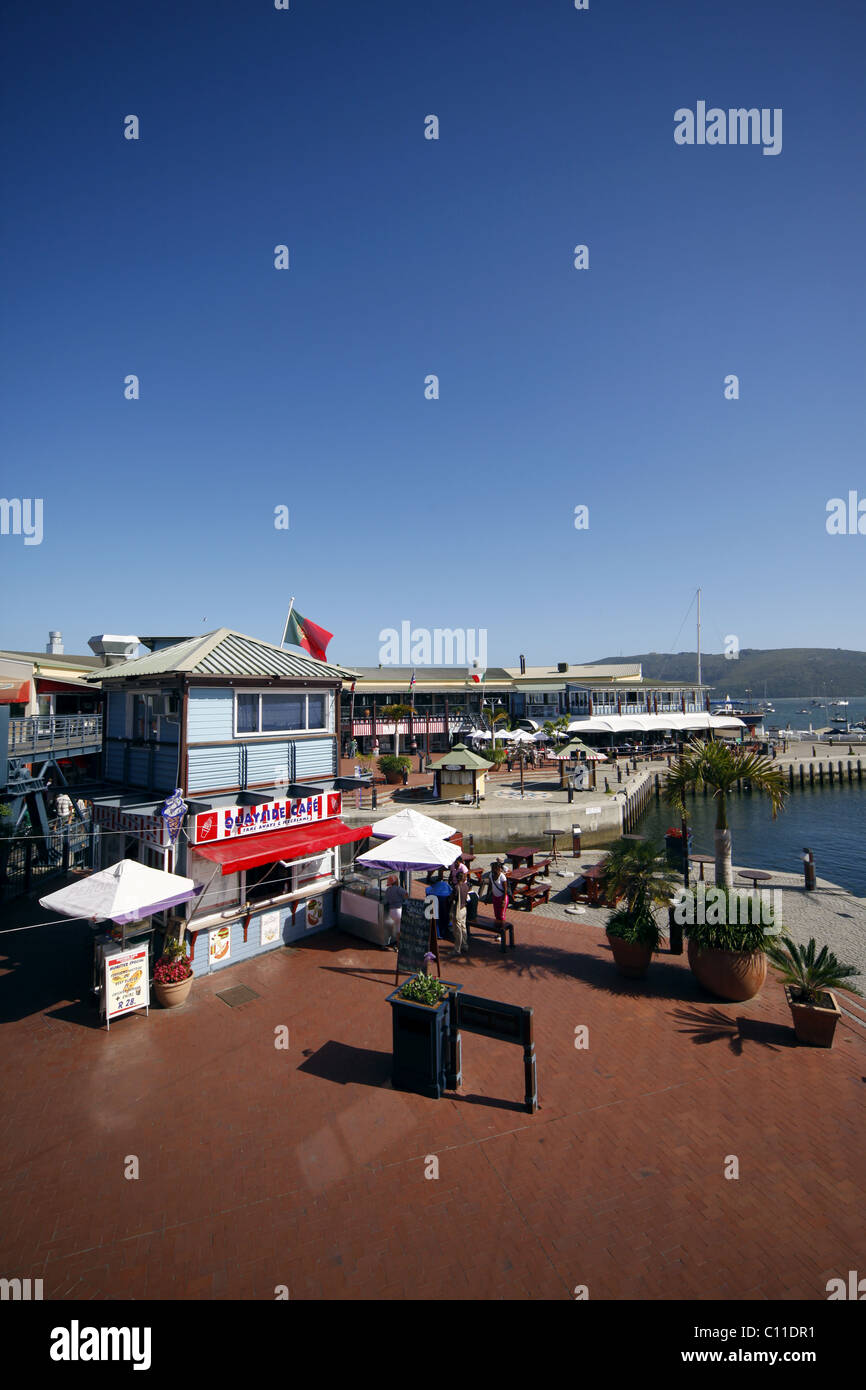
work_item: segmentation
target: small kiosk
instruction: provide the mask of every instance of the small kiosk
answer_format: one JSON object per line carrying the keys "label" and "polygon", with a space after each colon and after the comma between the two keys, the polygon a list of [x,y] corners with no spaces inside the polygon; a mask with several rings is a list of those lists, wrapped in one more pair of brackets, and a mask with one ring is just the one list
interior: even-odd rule
{"label": "small kiosk", "polygon": [[444,756],[431,764],[431,769],[438,774],[439,799],[476,803],[484,798],[484,777],[491,769],[491,764],[485,759],[469,750],[464,744],[458,743]]}

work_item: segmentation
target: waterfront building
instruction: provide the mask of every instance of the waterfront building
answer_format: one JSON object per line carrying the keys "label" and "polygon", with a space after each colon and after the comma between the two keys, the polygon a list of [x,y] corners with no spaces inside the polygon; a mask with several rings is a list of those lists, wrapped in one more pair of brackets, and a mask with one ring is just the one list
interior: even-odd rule
{"label": "waterfront building", "polygon": [[[355,673],[222,627],[205,635],[186,639],[148,638],[149,653],[92,674],[106,698],[103,788],[93,796],[94,819],[101,832],[101,863],[129,858],[192,878],[203,889],[199,897],[175,911],[186,920],[195,973],[206,973],[334,925],[336,918],[335,891],[341,879],[341,847],[367,838],[371,827],[350,828],[340,819],[343,791],[358,784],[339,776],[338,737],[341,685]],[[179,839],[173,845],[162,814],[163,805],[178,788],[189,808]]]}
{"label": "waterfront building", "polygon": [[[430,753],[446,751],[452,739],[470,734],[474,728],[491,728],[491,720],[502,714],[528,728],[540,728],[544,723],[564,717],[571,720],[597,715],[637,715],[704,712],[708,707],[710,686],[644,679],[640,663],[573,664],[566,662],[529,668],[523,660],[517,668],[488,667],[481,682],[464,667],[394,667],[360,668],[353,693],[344,697],[341,731],[346,754],[354,737],[363,751],[393,752],[396,734],[400,750]],[[413,705],[413,713],[396,723],[380,716],[382,707],[396,704]]]}
{"label": "waterfront building", "polygon": [[64,783],[79,787],[98,777],[103,738],[101,692],[86,680],[90,674],[103,666],[103,657],[65,654],[59,632],[51,632],[45,652],[0,651],[0,800],[11,808],[11,829],[19,827],[27,811],[34,831],[47,837],[51,817],[50,798]]}

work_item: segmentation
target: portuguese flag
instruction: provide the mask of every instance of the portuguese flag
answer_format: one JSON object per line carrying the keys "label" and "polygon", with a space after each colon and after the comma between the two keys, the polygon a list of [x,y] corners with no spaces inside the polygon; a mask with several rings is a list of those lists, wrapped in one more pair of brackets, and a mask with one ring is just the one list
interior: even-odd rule
{"label": "portuguese flag", "polygon": [[326,649],[334,634],[302,616],[294,607],[288,616],[282,643],[300,646],[316,659],[324,662],[326,658]]}

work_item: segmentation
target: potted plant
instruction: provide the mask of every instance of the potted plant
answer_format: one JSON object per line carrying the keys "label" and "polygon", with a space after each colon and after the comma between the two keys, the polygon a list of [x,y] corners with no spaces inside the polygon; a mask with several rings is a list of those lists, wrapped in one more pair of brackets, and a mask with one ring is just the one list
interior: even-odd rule
{"label": "potted plant", "polygon": [[620,840],[608,854],[600,881],[602,894],[608,902],[625,898],[624,906],[613,913],[607,923],[607,937],[618,972],[627,978],[644,978],[654,952],[659,948],[662,934],[655,916],[655,905],[669,902],[675,886],[675,877],[663,854],[653,842]]}
{"label": "potted plant", "polygon": [[[665,849],[668,863],[673,867],[682,870],[683,866],[683,833],[680,828],[672,827],[665,832]],[[691,851],[692,841],[692,833],[689,828],[686,842],[688,851]]]}
{"label": "potted plant", "polygon": [[[688,939],[688,961],[695,978],[709,992],[728,1002],[743,1002],[756,996],[765,982],[767,971],[767,946],[773,931],[760,921],[760,912],[753,914],[750,909],[751,900],[745,891],[719,887],[711,891],[714,897],[703,916],[704,920],[683,926]],[[749,920],[757,914],[758,920]]]}
{"label": "potted plant", "polygon": [[767,956],[780,969],[797,1041],[808,1045],[828,1048],[832,1046],[837,1023],[842,1013],[831,989],[843,987],[860,996],[862,991],[846,981],[859,973],[856,967],[839,963],[825,944],[818,953],[814,937],[803,947],[784,936],[767,944]]}
{"label": "potted plant", "polygon": [[403,779],[403,773],[411,771],[412,767],[412,758],[406,755],[389,755],[381,755],[378,760],[378,767],[385,777],[386,782],[390,784],[399,784]]}
{"label": "potted plant", "polygon": [[463,987],[419,972],[390,994],[386,999],[392,1008],[393,1055],[392,1080],[396,1088],[438,1098],[447,1085],[456,1086],[459,1067],[452,1058],[451,1012],[450,995]]}
{"label": "potted plant", "polygon": [[193,972],[184,944],[176,938],[167,938],[164,944],[163,954],[156,963],[154,969],[154,996],[163,1008],[178,1007],[184,1003],[190,991],[193,978]]}

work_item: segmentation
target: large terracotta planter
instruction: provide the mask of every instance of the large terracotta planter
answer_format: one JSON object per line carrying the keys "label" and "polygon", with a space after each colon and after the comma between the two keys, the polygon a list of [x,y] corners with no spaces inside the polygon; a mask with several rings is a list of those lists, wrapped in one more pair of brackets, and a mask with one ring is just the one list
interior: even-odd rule
{"label": "large terracotta planter", "polygon": [[652,958],[652,947],[626,941],[622,938],[605,933],[612,952],[615,964],[619,973],[626,978],[637,979],[645,977]]}
{"label": "large terracotta planter", "polygon": [[688,961],[693,974],[700,984],[709,992],[726,1001],[741,1002],[753,998],[763,986],[767,973],[767,958],[762,950],[750,951],[730,951],[715,949],[701,949],[688,940]]}
{"label": "large terracotta planter", "polygon": [[813,1046],[828,1048],[832,1046],[837,1023],[842,1014],[835,997],[830,990],[823,993],[832,1001],[831,1007],[807,1004],[795,1001],[792,997],[792,990],[790,986],[785,986],[785,993],[791,1012],[793,1026],[798,1042]]}
{"label": "large terracotta planter", "polygon": [[193,980],[193,972],[191,972],[187,979],[173,983],[169,983],[154,981],[154,995],[161,1007],[168,1008],[178,1007],[185,1002],[189,994]]}
{"label": "large terracotta planter", "polygon": [[392,771],[383,772],[386,783],[392,785],[396,785],[402,782],[403,776],[402,771]]}

